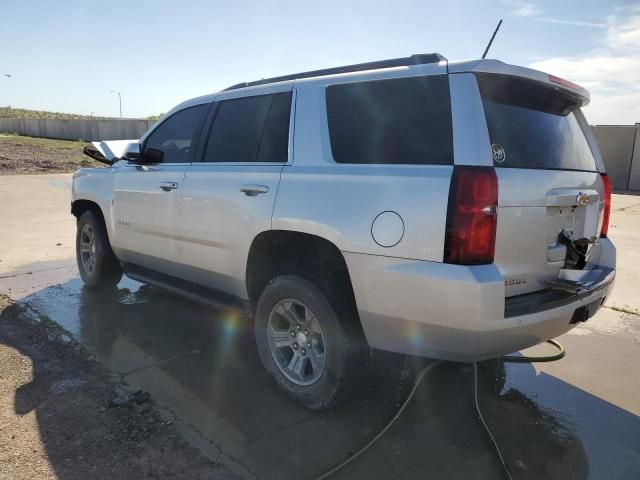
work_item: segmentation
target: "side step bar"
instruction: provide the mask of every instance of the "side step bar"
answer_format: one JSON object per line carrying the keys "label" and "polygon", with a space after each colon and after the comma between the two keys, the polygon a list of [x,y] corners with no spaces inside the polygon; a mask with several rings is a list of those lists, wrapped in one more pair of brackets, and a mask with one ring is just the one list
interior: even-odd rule
{"label": "side step bar", "polygon": [[122,263],[122,267],[125,274],[132,279],[164,290],[176,295],[218,310],[226,310],[233,309],[240,310],[245,316],[252,316],[252,313],[249,302],[209,287],[190,282],[143,267],[128,263]]}

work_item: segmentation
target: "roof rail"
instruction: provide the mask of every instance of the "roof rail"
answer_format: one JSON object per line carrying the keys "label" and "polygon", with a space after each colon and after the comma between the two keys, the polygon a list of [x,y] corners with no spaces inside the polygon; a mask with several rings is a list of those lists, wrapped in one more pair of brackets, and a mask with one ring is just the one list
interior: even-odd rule
{"label": "roof rail", "polygon": [[429,53],[425,54],[416,54],[406,57],[377,61],[357,64],[303,72],[249,82],[243,82],[230,86],[222,91],[232,90],[252,86],[261,85],[284,81],[329,75],[378,69],[424,64],[437,63],[441,61],[445,61],[448,59],[437,53]]}

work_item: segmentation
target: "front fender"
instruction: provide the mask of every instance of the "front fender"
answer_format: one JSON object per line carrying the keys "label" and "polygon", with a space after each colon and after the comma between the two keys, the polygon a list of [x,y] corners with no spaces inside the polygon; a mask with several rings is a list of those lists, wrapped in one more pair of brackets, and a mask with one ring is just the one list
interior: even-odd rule
{"label": "front fender", "polygon": [[89,201],[97,204],[103,214],[107,231],[110,241],[113,233],[112,206],[112,202],[113,188],[116,168],[113,167],[109,168],[83,168],[76,171],[73,176],[71,206],[76,202],[82,200]]}

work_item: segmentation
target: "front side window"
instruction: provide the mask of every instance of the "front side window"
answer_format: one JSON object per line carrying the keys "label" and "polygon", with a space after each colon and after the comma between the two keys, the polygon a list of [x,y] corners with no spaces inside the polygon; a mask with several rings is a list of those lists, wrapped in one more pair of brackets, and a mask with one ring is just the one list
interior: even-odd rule
{"label": "front side window", "polygon": [[362,164],[412,164],[445,165],[453,163],[453,147],[449,83],[446,75],[401,78],[335,85],[326,88],[326,99],[331,147],[334,160],[339,163]]}
{"label": "front side window", "polygon": [[239,98],[221,101],[218,107],[210,132],[203,161],[208,162],[265,162],[286,163],[288,158],[288,141],[291,101],[291,92]]}
{"label": "front side window", "polygon": [[145,144],[145,149],[151,148],[159,150],[163,152],[163,163],[188,163],[193,161],[193,157],[200,130],[209,106],[209,104],[203,104],[182,110],[174,114],[168,118],[151,133]]}

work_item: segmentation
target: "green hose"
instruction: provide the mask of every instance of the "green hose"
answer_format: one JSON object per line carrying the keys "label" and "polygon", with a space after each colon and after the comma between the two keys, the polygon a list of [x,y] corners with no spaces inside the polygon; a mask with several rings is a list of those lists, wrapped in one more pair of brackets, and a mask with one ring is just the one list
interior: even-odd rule
{"label": "green hose", "polygon": [[556,354],[545,356],[536,356],[532,357],[522,356],[503,356],[497,358],[505,362],[514,363],[532,363],[549,362],[558,360],[564,357],[566,353],[563,346],[558,342],[552,339],[550,339],[545,342],[557,347],[558,351]]}
{"label": "green hose", "polygon": [[[435,361],[427,366],[419,373],[407,398],[391,420],[387,424],[384,428],[365,445],[354,454],[318,477],[314,480],[325,480],[348,465],[365,452],[383,436],[398,419],[410,402],[422,380],[431,369],[443,361]],[[566,353],[563,346],[554,340],[551,339],[546,341],[557,348],[558,352],[554,355],[530,357],[526,356],[504,356],[498,357],[499,360],[512,363],[528,363],[549,362],[558,360],[564,357]],[[485,430],[488,434],[496,451],[507,478],[511,480],[511,476],[503,457],[499,447],[483,417],[478,404],[477,387],[477,363],[473,363],[474,379],[474,405],[480,420]]]}
{"label": "green hose", "polygon": [[434,367],[443,362],[439,361],[435,361],[424,368],[416,378],[414,385],[409,395],[397,412],[384,428],[364,446],[354,454],[315,479],[316,480],[325,480],[348,465],[366,451],[383,436],[398,419],[401,415],[411,400],[425,375]]}

